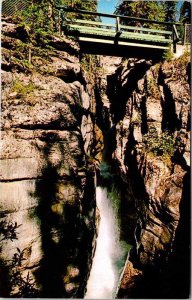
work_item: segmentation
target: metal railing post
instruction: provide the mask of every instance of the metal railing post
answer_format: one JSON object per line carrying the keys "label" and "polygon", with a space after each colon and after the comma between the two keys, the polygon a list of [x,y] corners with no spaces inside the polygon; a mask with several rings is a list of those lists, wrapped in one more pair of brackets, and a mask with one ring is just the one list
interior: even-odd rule
{"label": "metal railing post", "polygon": [[120,18],[118,17],[116,17],[116,33],[120,32]]}
{"label": "metal railing post", "polygon": [[120,23],[120,18],[118,15],[116,18],[116,34],[115,38],[117,39],[121,34]]}
{"label": "metal railing post", "polygon": [[177,47],[176,48],[177,45],[178,40],[179,42],[179,37],[177,29],[175,23],[173,26],[173,52],[176,53]]}

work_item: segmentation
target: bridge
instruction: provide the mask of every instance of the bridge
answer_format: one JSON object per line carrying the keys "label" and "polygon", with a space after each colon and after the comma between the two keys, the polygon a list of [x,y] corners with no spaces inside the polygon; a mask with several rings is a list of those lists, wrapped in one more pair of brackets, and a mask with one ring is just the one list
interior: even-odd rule
{"label": "bridge", "polygon": [[[178,25],[183,25],[180,23],[171,23],[131,17],[93,12],[89,11],[75,9],[63,6],[56,6],[60,13],[60,20],[61,30],[67,35],[75,38],[79,42],[82,53],[96,54],[126,57],[142,58],[159,60],[162,56],[165,50],[168,50],[172,45],[173,52],[176,52],[176,46],[180,39],[177,29]],[[104,17],[111,21],[105,23],[101,21]],[[137,24],[135,25],[126,25],[128,24]]]}

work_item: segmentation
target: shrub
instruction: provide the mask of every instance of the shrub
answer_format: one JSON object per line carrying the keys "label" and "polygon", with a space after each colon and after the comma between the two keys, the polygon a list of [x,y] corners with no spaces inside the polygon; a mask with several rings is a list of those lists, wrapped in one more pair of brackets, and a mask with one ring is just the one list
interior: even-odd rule
{"label": "shrub", "polygon": [[13,84],[11,91],[12,92],[16,92],[18,97],[21,98],[23,98],[32,93],[36,87],[34,83],[32,82],[30,82],[26,85],[22,84],[24,83],[18,79],[16,79]]}
{"label": "shrub", "polygon": [[[22,252],[18,247],[16,252],[13,256],[11,260],[6,261],[0,260],[0,269],[7,268],[9,272],[9,278],[11,289],[10,293],[10,297],[26,298],[31,297],[38,297],[38,290],[35,282],[29,272],[25,275],[22,273],[24,268],[25,261],[30,257],[31,253],[31,248],[29,247],[22,250]],[[15,222],[4,220],[0,222],[0,242],[5,240],[9,240],[13,242],[14,240],[18,240],[18,234],[17,230],[21,225],[19,225]],[[2,247],[0,247],[0,255],[2,252]]]}
{"label": "shrub", "polygon": [[26,256],[30,256],[31,255],[30,248],[26,248],[21,251],[18,247],[16,253],[14,253],[11,263],[10,274],[10,280],[12,288],[11,296],[18,297],[16,298],[21,298],[26,297],[24,298],[32,297],[36,297],[38,296],[38,292],[34,279],[30,276],[29,271],[26,276],[22,274],[23,263],[27,260]]}
{"label": "shrub", "polygon": [[174,57],[173,52],[170,47],[169,49],[164,51],[162,59],[164,61],[169,61],[173,60]]}
{"label": "shrub", "polygon": [[143,140],[145,144],[145,148],[147,152],[151,153],[157,156],[169,156],[169,157],[173,156],[175,149],[175,144],[173,134],[171,134],[167,131],[164,132],[159,135],[157,133],[156,129],[152,129],[145,135]]}

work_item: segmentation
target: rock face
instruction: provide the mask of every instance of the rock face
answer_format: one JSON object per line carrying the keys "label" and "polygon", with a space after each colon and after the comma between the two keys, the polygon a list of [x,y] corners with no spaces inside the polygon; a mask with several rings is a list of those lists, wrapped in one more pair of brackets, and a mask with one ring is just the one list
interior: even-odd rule
{"label": "rock face", "polygon": [[151,61],[100,57],[99,62],[100,71],[91,75],[80,65],[78,45],[64,37],[48,36],[48,43],[52,50],[43,52],[36,48],[32,49],[32,55],[27,47],[28,31],[23,27],[12,24],[10,20],[3,20],[2,54],[2,141],[0,182],[2,194],[0,213],[0,235],[1,240],[0,257],[0,296],[7,297],[11,295],[20,297],[31,296],[71,298],[83,298],[95,243],[96,219],[95,194],[95,175],[101,161],[104,137],[104,159],[108,161],[121,179],[124,216],[122,222],[129,232],[128,242],[133,244],[121,280],[117,298],[187,298],[189,294],[189,248],[189,217],[190,125],[190,72],[189,57],[185,54],[177,60],[154,65]]}
{"label": "rock face", "polygon": [[189,56],[185,54],[180,58],[170,62],[166,62],[154,65],[151,61],[100,57],[100,63],[102,70],[96,82],[96,109],[97,123],[104,133],[104,157],[115,169],[122,181],[122,198],[124,233],[127,232],[127,241],[133,245],[122,276],[117,298],[164,298],[189,297],[189,259],[190,255],[189,248],[190,243],[189,224],[190,199],[189,184],[190,156],[190,125],[190,71]]}
{"label": "rock face", "polygon": [[189,293],[189,212],[190,200],[189,185],[189,149],[190,137],[189,128],[190,120],[189,57],[185,55],[179,59],[172,62],[152,66],[150,62],[142,61],[128,61],[128,67],[120,66],[113,75],[113,90],[111,87],[111,112],[116,131],[116,149],[112,154],[113,162],[122,179],[129,187],[129,191],[126,196],[127,205],[135,204],[135,218],[134,245],[126,268],[123,275],[119,291],[117,295],[118,298],[151,298],[187,297]]}
{"label": "rock face", "polygon": [[[0,185],[1,185],[1,206],[0,210],[1,224],[1,264],[2,268],[0,277],[4,278],[0,289],[1,296],[6,297],[10,295],[26,297],[30,296],[53,297],[83,297],[93,248],[95,229],[95,175],[94,158],[88,159],[90,155],[93,141],[97,145],[97,139],[94,132],[94,125],[91,116],[91,91],[87,89],[86,82],[83,76],[78,55],[78,46],[65,38],[50,37],[50,44],[53,48],[47,60],[42,61],[41,57],[32,57],[38,67],[34,70],[22,64],[23,60],[18,55],[19,48],[25,35],[20,34],[21,28],[5,19],[2,24],[3,33],[2,40],[2,140]],[[10,232],[10,227],[14,234],[12,239],[6,237],[6,229]]]}

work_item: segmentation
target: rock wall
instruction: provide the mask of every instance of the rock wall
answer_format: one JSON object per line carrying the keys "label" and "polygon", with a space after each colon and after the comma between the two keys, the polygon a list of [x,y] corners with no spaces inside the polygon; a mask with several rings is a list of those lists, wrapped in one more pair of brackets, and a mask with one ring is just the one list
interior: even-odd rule
{"label": "rock wall", "polygon": [[127,218],[127,222],[133,222],[135,229],[133,233],[134,245],[129,257],[121,282],[119,291],[117,295],[118,298],[155,298],[184,297],[189,295],[189,260],[190,254],[189,250],[190,240],[189,228],[190,194],[189,189],[190,151],[190,90],[189,86],[190,78],[190,71],[189,56],[186,54],[176,60],[152,66],[152,62],[129,60],[120,65],[108,80],[110,84],[110,111],[115,129],[115,149],[112,153],[112,163],[123,180],[129,188],[124,200],[127,206],[135,207],[133,216]]}
{"label": "rock wall", "polygon": [[97,146],[97,138],[94,130],[95,126],[92,110],[92,91],[87,84],[81,68],[79,57],[79,48],[75,43],[64,38],[49,36],[49,45],[53,48],[42,56],[35,54],[36,49],[32,49],[32,62],[23,59],[25,43],[28,33],[24,27],[12,23],[11,19],[4,19],[2,23],[2,131],[1,172],[0,179],[1,191],[0,218],[1,249],[0,296],[5,297],[12,295],[20,297],[38,296],[43,297],[83,297],[90,266],[95,232],[95,174],[94,157],[90,158],[93,141]]}
{"label": "rock wall", "polygon": [[102,158],[103,138],[105,147],[103,156],[119,176],[123,188],[121,195],[124,214],[122,222],[128,235],[127,241],[133,245],[122,276],[117,298],[168,298],[187,297],[189,289],[189,246],[189,219],[190,123],[190,69],[189,58],[187,54],[176,60],[153,65],[152,61],[99,57],[99,70],[82,68],[79,57],[79,48],[75,43],[64,38],[49,36],[48,43],[52,50],[39,53],[36,48],[32,50],[32,58],[28,48],[26,48],[28,33],[24,27],[15,25],[8,19],[2,21],[2,119],[1,184],[2,196],[0,214],[1,253],[0,290],[1,296],[5,297],[11,295],[20,296],[62,297],[83,298],[95,243],[96,220],[95,215],[95,176]]}

